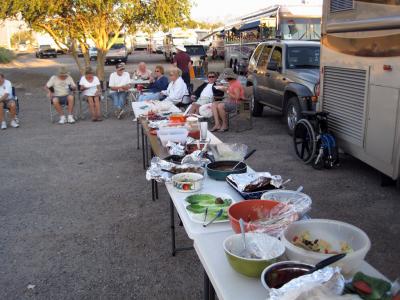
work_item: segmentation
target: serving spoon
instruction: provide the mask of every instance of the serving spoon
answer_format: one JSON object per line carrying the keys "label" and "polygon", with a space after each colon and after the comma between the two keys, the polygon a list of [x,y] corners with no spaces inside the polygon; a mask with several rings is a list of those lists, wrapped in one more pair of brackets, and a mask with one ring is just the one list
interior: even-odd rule
{"label": "serving spoon", "polygon": [[329,258],[323,260],[316,264],[315,267],[306,272],[304,275],[306,275],[314,273],[314,272],[332,264],[345,257],[346,255],[346,253],[343,253],[335,255],[329,257]]}
{"label": "serving spoon", "polygon": [[235,170],[237,167],[238,166],[251,156],[256,152],[256,149],[254,149],[248,153],[244,156],[242,160],[241,160],[235,165],[234,166],[231,170]]}

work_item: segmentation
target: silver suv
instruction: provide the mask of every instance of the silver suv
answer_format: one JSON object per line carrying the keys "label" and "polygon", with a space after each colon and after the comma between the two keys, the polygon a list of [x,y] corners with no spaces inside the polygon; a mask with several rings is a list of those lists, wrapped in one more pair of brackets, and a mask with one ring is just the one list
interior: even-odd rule
{"label": "silver suv", "polygon": [[248,74],[248,83],[253,86],[254,90],[252,108],[252,112],[254,116],[261,116],[263,112],[263,107],[267,106],[282,112],[287,122],[289,135],[293,133],[294,127],[297,121],[301,116],[301,112],[315,109],[315,102],[319,99],[316,95],[319,79],[320,43],[311,41],[278,41],[261,42],[253,53],[249,61]]}

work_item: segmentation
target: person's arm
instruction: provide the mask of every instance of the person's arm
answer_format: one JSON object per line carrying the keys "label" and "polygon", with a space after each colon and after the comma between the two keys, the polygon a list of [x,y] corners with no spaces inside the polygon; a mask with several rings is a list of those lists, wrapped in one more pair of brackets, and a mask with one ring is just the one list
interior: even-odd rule
{"label": "person's arm", "polygon": [[70,89],[73,91],[74,91],[78,88],[77,87],[73,79],[71,78],[73,77],[69,77],[68,81]]}
{"label": "person's arm", "polygon": [[114,74],[111,74],[109,80],[109,87],[111,91],[118,91],[116,92],[120,91],[120,87],[116,86],[115,78]]}
{"label": "person's arm", "polygon": [[215,83],[212,88],[213,94],[214,97],[221,98],[224,96],[224,92],[221,90],[219,90],[215,88]]}
{"label": "person's arm", "polygon": [[83,76],[79,82],[80,90],[81,91],[83,91],[87,89],[84,85],[83,82]]}
{"label": "person's arm", "polygon": [[182,80],[180,80],[176,82],[173,90],[170,94],[169,96],[170,100],[176,102],[180,102],[185,95],[188,95],[188,92],[187,87],[184,81]]}
{"label": "person's arm", "polygon": [[48,97],[51,99],[54,95],[53,91],[49,88],[52,88],[54,85],[54,77],[52,76],[49,80],[44,87],[44,88],[47,92],[48,93]]}

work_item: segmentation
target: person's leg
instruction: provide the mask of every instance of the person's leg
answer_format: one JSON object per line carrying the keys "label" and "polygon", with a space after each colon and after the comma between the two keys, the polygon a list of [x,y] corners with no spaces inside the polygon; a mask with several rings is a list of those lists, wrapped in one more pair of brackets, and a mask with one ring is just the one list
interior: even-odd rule
{"label": "person's leg", "polygon": [[62,107],[60,103],[60,99],[58,97],[54,97],[52,100],[53,105],[55,109],[60,116],[60,117],[65,115],[64,114]]}
{"label": "person's leg", "polygon": [[103,120],[102,119],[101,116],[101,107],[100,98],[99,96],[95,96],[94,98],[95,114],[95,118],[99,121]]}
{"label": "person's leg", "polygon": [[87,100],[92,121],[95,121],[96,120],[95,107],[94,101],[94,97],[90,96],[87,96]]}
{"label": "person's leg", "polygon": [[224,130],[228,129],[227,118],[227,114],[225,108],[225,104],[223,103],[219,103],[218,106],[218,110],[220,118],[221,116],[222,124],[220,130]]}
{"label": "person's leg", "polygon": [[124,108],[123,110],[127,96],[127,93],[123,92],[119,93],[119,111],[116,118],[121,119],[124,113]]}
{"label": "person's leg", "polygon": [[118,100],[119,102],[118,92],[113,92],[115,93],[111,93],[110,95],[112,99],[113,103],[113,106],[117,108],[118,108]]}
{"label": "person's leg", "polygon": [[211,131],[215,131],[220,129],[221,127],[218,111],[218,104],[220,103],[213,103],[212,106],[212,111],[214,120],[214,124],[215,124]]}
{"label": "person's leg", "polygon": [[7,105],[10,113],[11,120],[14,120],[16,116],[16,105],[15,101],[11,100],[10,100]]}
{"label": "person's leg", "polygon": [[73,114],[74,102],[74,97],[73,95],[69,95],[67,96],[68,110],[68,115],[72,115]]}
{"label": "person's leg", "polygon": [[3,106],[4,106],[3,102],[0,101],[0,123],[2,123],[4,119],[4,110]]}

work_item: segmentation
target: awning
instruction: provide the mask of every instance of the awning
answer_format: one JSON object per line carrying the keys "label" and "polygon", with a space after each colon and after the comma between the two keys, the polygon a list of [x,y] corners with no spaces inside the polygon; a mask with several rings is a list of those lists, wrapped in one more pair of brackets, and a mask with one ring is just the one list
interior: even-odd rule
{"label": "awning", "polygon": [[239,32],[240,30],[240,32],[249,30],[256,29],[260,26],[260,21],[258,20],[250,23],[243,24],[238,30]]}

